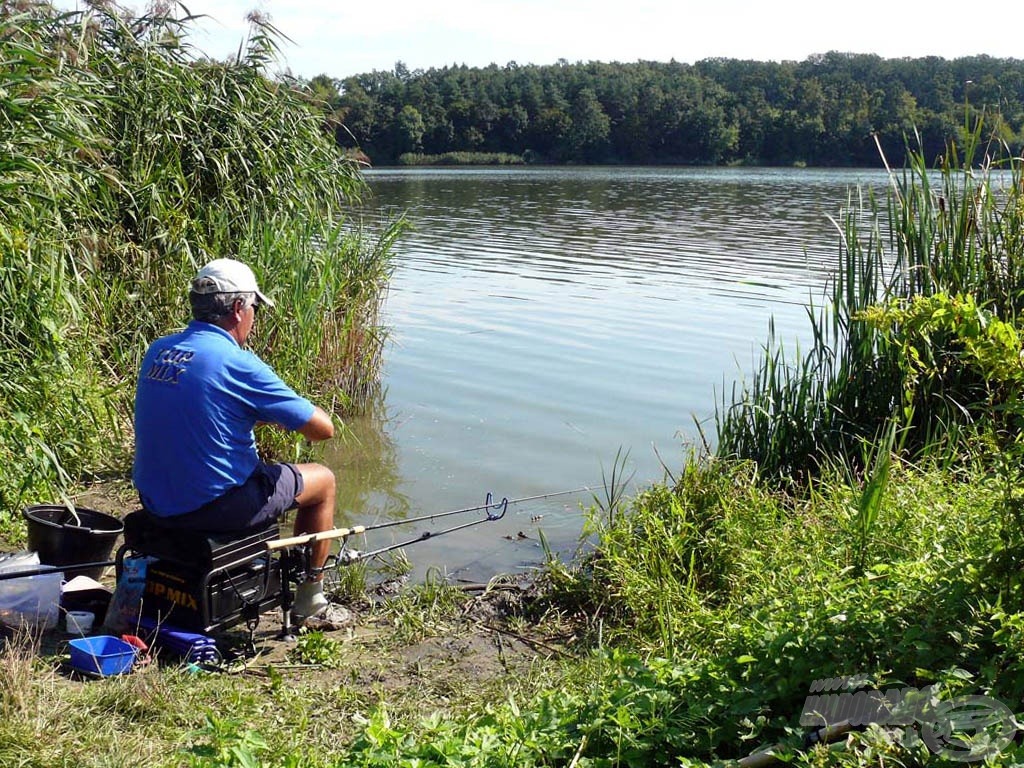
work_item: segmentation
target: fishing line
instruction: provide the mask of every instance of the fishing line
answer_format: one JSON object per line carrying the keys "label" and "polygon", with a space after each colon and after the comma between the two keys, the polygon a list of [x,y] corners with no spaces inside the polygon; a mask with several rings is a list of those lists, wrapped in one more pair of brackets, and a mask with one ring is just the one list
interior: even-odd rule
{"label": "fishing line", "polygon": [[348,549],[344,543],[338,557],[340,562],[344,564],[364,560],[420,542],[488,522],[500,520],[506,515],[508,505],[572,494],[591,489],[588,485],[579,488],[533,495],[512,500],[505,498],[493,504],[491,492],[487,494],[485,504],[385,523],[365,527],[359,533],[437,519],[468,512],[487,510],[486,517],[461,524],[439,531],[425,531],[413,538],[367,551]]}
{"label": "fishing line", "polygon": [[[438,519],[454,515],[491,509],[495,506],[491,500],[491,494],[488,494],[485,504],[430,514],[411,518],[364,526],[363,530],[366,532]],[[583,486],[578,488],[541,494],[513,499],[503,499],[503,504],[512,505],[542,499],[572,494],[592,490],[591,486]]]}
{"label": "fishing line", "polygon": [[582,487],[566,490],[541,494],[510,500],[508,504],[513,504],[571,494],[579,493],[583,491],[591,491],[595,489],[591,486],[582,486]]}

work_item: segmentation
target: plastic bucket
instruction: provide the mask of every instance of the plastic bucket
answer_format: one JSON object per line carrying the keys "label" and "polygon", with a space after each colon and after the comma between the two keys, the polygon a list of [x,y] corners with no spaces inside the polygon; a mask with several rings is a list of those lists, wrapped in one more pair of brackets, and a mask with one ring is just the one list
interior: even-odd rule
{"label": "plastic bucket", "polygon": [[[39,505],[26,508],[23,513],[27,524],[28,548],[37,552],[42,565],[69,566],[97,562],[109,561],[117,538],[123,533],[124,527],[122,521],[110,515],[90,509],[76,508],[72,511],[62,505]],[[103,566],[76,572],[98,579],[102,574]]]}

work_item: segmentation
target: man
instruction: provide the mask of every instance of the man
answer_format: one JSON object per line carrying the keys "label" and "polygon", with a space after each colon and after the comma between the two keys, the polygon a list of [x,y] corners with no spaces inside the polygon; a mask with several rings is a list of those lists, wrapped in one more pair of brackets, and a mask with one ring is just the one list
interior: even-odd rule
{"label": "man", "polygon": [[[135,454],[133,480],[144,508],[165,526],[207,532],[231,532],[270,522],[296,506],[295,535],[325,531],[333,527],[336,482],[333,473],[322,464],[265,464],[258,457],[253,429],[257,423],[271,423],[315,441],[332,438],[334,429],[330,415],[290,389],[271,368],[243,347],[253,328],[257,307],[274,305],[259,289],[251,268],[235,259],[221,258],[204,265],[192,282],[189,296],[194,320],[181,332],[154,341],[145,355],[138,378],[135,405]],[[298,586],[292,615],[298,622],[323,613],[329,607],[319,578]],[[321,568],[328,557],[330,543],[324,540],[313,545],[312,565]]]}

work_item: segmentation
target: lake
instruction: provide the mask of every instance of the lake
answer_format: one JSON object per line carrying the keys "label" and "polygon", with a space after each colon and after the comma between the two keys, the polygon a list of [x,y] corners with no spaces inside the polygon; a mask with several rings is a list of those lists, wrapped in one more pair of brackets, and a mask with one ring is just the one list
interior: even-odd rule
{"label": "lake", "polygon": [[[405,551],[420,578],[431,568],[467,582],[534,567],[543,560],[542,534],[552,549],[567,558],[578,543],[585,513],[614,471],[630,477],[633,492],[677,472],[701,433],[713,444],[715,403],[758,363],[770,320],[790,350],[808,336],[807,305],[820,302],[838,252],[839,234],[832,220],[858,191],[885,190],[884,172],[795,169],[532,168],[373,170],[366,174],[372,194],[364,215],[370,228],[382,217],[404,211],[413,228],[398,244],[383,320],[389,328],[381,400],[366,416],[350,421],[351,435],[333,442],[326,458],[339,480],[339,524],[384,522],[481,505],[489,492],[513,500],[504,518],[416,544]],[[376,532],[352,546],[371,549],[483,517],[480,512]]]}

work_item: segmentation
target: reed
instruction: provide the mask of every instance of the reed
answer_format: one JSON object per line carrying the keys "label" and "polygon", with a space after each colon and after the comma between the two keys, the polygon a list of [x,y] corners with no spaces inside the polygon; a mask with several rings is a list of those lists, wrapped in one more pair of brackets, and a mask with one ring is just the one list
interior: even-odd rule
{"label": "reed", "polygon": [[921,152],[911,152],[908,166],[900,172],[890,171],[891,185],[885,201],[852,193],[837,226],[839,238],[838,258],[824,307],[808,309],[813,339],[810,349],[789,359],[771,324],[756,375],[724,393],[716,410],[719,456],[753,459],[765,475],[799,483],[834,458],[860,469],[861,446],[887,431],[894,421],[901,427],[903,446],[914,455],[951,450],[965,433],[994,413],[983,376],[962,362],[957,340],[940,334],[926,340],[937,374],[925,382],[911,382],[905,359],[907,337],[899,326],[884,329],[870,319],[872,307],[909,301],[920,296],[968,294],[995,317],[1015,325],[1020,312],[1024,279],[1021,218],[1024,207],[1021,162],[998,143],[982,144],[983,123],[981,119],[968,131],[963,149],[951,145],[935,170],[929,169]]}
{"label": "reed", "polygon": [[261,320],[257,349],[298,389],[342,412],[369,397],[378,378],[383,335],[378,314],[390,274],[389,251],[402,225],[385,221],[372,236],[361,232],[358,204],[364,188],[356,163],[339,154],[306,90],[299,83],[270,77],[279,32],[255,14],[248,42],[231,62],[200,60],[187,43],[192,18],[160,6],[141,16],[128,16],[105,4],[93,4],[87,12],[59,13],[44,3],[0,7],[0,105],[2,109],[0,175],[0,411],[14,416],[0,424],[0,458],[8,469],[0,483],[0,508],[10,510],[33,498],[59,496],[94,473],[125,470],[135,371],[148,341],[186,323],[188,278],[210,257],[232,256],[248,260],[279,305]]}

